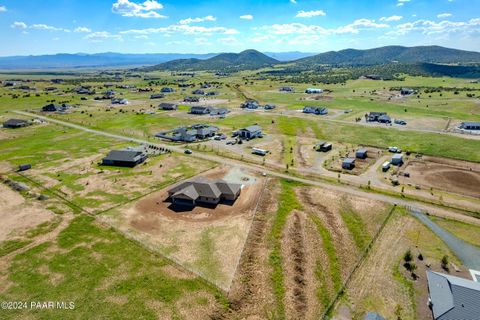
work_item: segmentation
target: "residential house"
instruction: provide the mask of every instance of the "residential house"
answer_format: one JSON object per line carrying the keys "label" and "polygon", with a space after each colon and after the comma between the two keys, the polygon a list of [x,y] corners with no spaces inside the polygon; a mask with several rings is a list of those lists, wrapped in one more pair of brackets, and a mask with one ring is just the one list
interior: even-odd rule
{"label": "residential house", "polygon": [[276,105],[268,104],[267,103],[264,107],[265,110],[272,110],[276,108]]}
{"label": "residential house", "polygon": [[161,89],[161,93],[172,93],[176,91],[172,88],[168,87],[165,87]]}
{"label": "residential house", "polygon": [[293,87],[285,86],[283,87],[282,87],[278,90],[281,92],[293,92],[295,91]]}
{"label": "residential house", "polygon": [[262,129],[260,126],[256,125],[253,125],[239,130],[238,133],[238,134],[240,138],[251,139],[264,136],[262,134]]}
{"label": "residential house", "polygon": [[204,91],[200,89],[195,89],[197,90],[193,90],[192,93],[192,94],[197,95],[204,95],[205,93]]}
{"label": "residential house", "polygon": [[390,123],[392,122],[390,116],[386,115],[383,115],[379,116],[377,121],[380,123]]}
{"label": "residential house", "polygon": [[24,127],[28,126],[31,124],[30,121],[21,119],[9,119],[3,123],[3,128],[8,128],[12,129]]}
{"label": "residential house", "polygon": [[305,91],[305,93],[310,94],[319,94],[323,93],[323,89],[315,88],[307,88]]}
{"label": "residential house", "polygon": [[234,203],[240,195],[242,186],[239,184],[231,183],[221,180],[212,180],[201,177],[178,184],[169,190],[168,191],[168,195],[172,203],[176,205],[195,206],[201,204],[216,205],[222,202]]}
{"label": "residential house", "polygon": [[480,283],[451,275],[444,274],[427,270],[427,277],[429,297],[429,305],[434,320],[450,320],[471,319],[469,320],[479,319],[480,311]]}
{"label": "residential house", "polygon": [[160,99],[165,97],[166,96],[162,93],[158,93],[160,94],[152,94],[150,97],[150,99]]}
{"label": "residential house", "polygon": [[241,108],[248,109],[258,109],[260,106],[258,102],[254,100],[247,100],[245,103],[241,104]]}
{"label": "residential house", "polygon": [[195,107],[191,107],[190,112],[192,114],[196,114],[201,115],[210,114],[212,110],[212,108],[211,107],[203,106],[193,106]]}
{"label": "residential house", "polygon": [[405,96],[415,94],[415,90],[408,88],[402,88],[400,92],[402,96]]}
{"label": "residential house", "polygon": [[159,105],[159,109],[164,110],[176,110],[178,109],[178,105],[177,104],[169,103],[162,103]]}
{"label": "residential house", "polygon": [[147,155],[144,152],[136,150],[127,150],[116,150],[110,151],[106,157],[102,159],[102,165],[116,166],[127,167],[134,167],[139,164],[143,162],[147,159]]}
{"label": "residential house", "polygon": [[367,122],[378,122],[378,119],[382,116],[387,115],[387,113],[385,112],[369,112],[369,113],[365,115]]}
{"label": "residential house", "polygon": [[129,101],[127,99],[123,98],[115,98],[111,100],[112,105],[113,104],[128,105],[129,103]]}
{"label": "residential house", "polygon": [[342,163],[342,168],[348,170],[352,170],[355,166],[355,158],[345,158]]}
{"label": "residential house", "polygon": [[324,115],[328,114],[328,109],[324,107],[304,106],[303,113],[307,113],[319,115]]}
{"label": "residential house", "polygon": [[185,102],[194,103],[199,102],[199,98],[197,97],[185,97],[183,101]]}
{"label": "residential house", "polygon": [[462,122],[459,128],[465,130],[480,130],[480,122]]}
{"label": "residential house", "polygon": [[45,112],[64,112],[72,106],[65,104],[58,105],[52,103],[42,107],[42,111]]}

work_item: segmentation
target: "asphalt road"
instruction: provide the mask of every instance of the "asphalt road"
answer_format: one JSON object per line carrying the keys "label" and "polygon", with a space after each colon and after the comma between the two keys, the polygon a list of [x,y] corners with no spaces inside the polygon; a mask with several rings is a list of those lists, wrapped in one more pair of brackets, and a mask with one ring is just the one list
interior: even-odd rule
{"label": "asphalt road", "polygon": [[[189,156],[210,161],[229,166],[235,166],[260,173],[264,173],[270,176],[291,180],[340,192],[342,192],[374,200],[408,207],[413,206],[425,212],[431,212],[435,206],[425,204],[419,201],[408,200],[377,193],[363,191],[357,187],[344,185],[339,185],[298,177],[288,174],[268,169],[262,166],[243,162],[236,160],[221,157],[221,156],[206,154],[199,152],[194,152]],[[121,140],[128,141],[140,144],[147,144],[168,149],[175,152],[183,153],[185,149],[184,147],[151,142],[146,140],[111,133],[97,130],[68,122],[28,112],[20,111],[11,111],[21,115],[28,116],[75,129],[80,130]],[[480,219],[454,212],[449,212],[448,217],[454,219],[480,225]],[[345,180],[344,176],[341,180]]]}

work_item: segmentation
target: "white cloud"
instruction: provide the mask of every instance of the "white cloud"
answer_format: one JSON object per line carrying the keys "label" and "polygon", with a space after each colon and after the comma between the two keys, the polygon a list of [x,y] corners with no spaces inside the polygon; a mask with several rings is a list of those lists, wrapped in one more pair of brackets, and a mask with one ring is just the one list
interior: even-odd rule
{"label": "white cloud", "polygon": [[480,18],[475,18],[468,21],[460,22],[454,22],[445,20],[437,23],[433,21],[423,19],[398,25],[396,30],[388,32],[387,35],[404,35],[408,34],[412,32],[419,32],[425,35],[443,34],[445,35],[451,33],[469,34],[477,32],[480,26]]}
{"label": "white cloud", "polygon": [[295,0],[290,0],[290,3],[295,4],[297,4],[297,1]]}
{"label": "white cloud", "polygon": [[397,6],[399,7],[404,5],[406,3],[410,1],[411,0],[398,0]]}
{"label": "white cloud", "polygon": [[296,16],[297,17],[306,18],[310,18],[316,16],[324,16],[326,15],[324,11],[323,10],[319,10],[305,11],[301,10],[300,12],[299,10]]}
{"label": "white cloud", "polygon": [[404,17],[400,16],[395,15],[387,17],[382,17],[378,20],[381,21],[388,21],[386,22],[394,21],[398,21],[402,19]]}
{"label": "white cloud", "polygon": [[70,30],[69,29],[65,29],[51,26],[50,25],[42,24],[34,24],[28,27],[31,29],[39,30],[56,31],[61,31],[70,32]]}
{"label": "white cloud", "polygon": [[236,45],[241,45],[242,43],[236,38],[232,36],[230,37],[222,38],[218,39],[218,42],[222,43],[222,44],[235,46]]}
{"label": "white cloud", "polygon": [[183,25],[184,24],[189,24],[198,22],[211,21],[216,21],[216,17],[209,15],[204,17],[190,18],[184,19],[179,21],[179,23]]}
{"label": "white cloud", "polygon": [[193,26],[183,24],[185,25],[171,25],[167,27],[154,28],[140,29],[134,29],[122,31],[121,30],[120,34],[151,34],[156,33],[173,34],[177,33],[184,34],[202,34],[206,35],[215,34],[239,34],[238,30],[229,28],[221,27],[213,27]]}
{"label": "white cloud", "polygon": [[100,32],[94,32],[89,34],[84,37],[85,40],[88,40],[94,42],[103,42],[104,40],[108,40],[108,39],[121,41],[123,40],[121,36],[119,35],[113,35],[106,31],[102,31]]}
{"label": "white cloud", "polygon": [[125,17],[155,18],[166,18],[166,16],[160,14],[156,11],[163,9],[163,5],[154,0],[148,0],[144,2],[139,4],[128,0],[117,0],[112,6],[112,12],[119,14]]}
{"label": "white cloud", "polygon": [[437,17],[438,18],[446,18],[452,16],[452,14],[450,13],[440,13],[442,14],[438,14]]}
{"label": "white cloud", "polygon": [[249,14],[245,15],[243,15],[238,18],[246,20],[251,20],[253,19],[253,15]]}
{"label": "white cloud", "polygon": [[8,9],[4,6],[0,6],[0,12],[6,12],[7,10]]}
{"label": "white cloud", "polygon": [[295,34],[304,35],[325,35],[344,34],[348,33],[357,34],[362,30],[374,29],[379,28],[388,28],[390,25],[382,23],[377,23],[373,20],[362,18],[364,19],[358,19],[347,25],[343,26],[337,28],[327,29],[318,25],[307,25],[300,23],[281,24],[277,24],[260,27],[260,29],[266,31],[267,33],[279,35]]}
{"label": "white cloud", "polygon": [[18,29],[26,29],[29,27],[23,22],[19,22],[18,21],[14,22],[11,26],[11,28]]}
{"label": "white cloud", "polygon": [[81,33],[91,33],[92,31],[92,30],[86,27],[78,27],[74,29],[74,32]]}

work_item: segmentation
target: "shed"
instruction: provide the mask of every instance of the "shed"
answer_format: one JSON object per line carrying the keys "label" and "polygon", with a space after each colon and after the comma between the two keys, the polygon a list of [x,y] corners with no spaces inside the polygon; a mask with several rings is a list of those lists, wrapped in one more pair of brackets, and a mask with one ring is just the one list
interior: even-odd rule
{"label": "shed", "polygon": [[366,148],[361,148],[356,151],[356,158],[361,159],[366,159],[368,157],[367,150]]}
{"label": "shed", "polygon": [[352,170],[355,166],[355,158],[345,158],[342,163],[342,167],[343,169]]}
{"label": "shed", "polygon": [[169,103],[162,103],[159,105],[159,109],[164,110],[177,110],[178,108],[177,104]]}
{"label": "shed", "polygon": [[21,164],[20,166],[19,164],[18,172],[30,170],[32,167],[32,165],[30,164]]}
{"label": "shed", "polygon": [[392,156],[391,164],[393,165],[397,165],[399,166],[403,164],[403,155],[401,154],[396,154]]}

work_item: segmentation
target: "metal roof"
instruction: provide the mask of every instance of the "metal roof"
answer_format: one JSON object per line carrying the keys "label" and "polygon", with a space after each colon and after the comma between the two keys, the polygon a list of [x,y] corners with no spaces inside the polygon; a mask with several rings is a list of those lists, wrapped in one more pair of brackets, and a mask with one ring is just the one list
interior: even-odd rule
{"label": "metal roof", "polygon": [[[202,177],[198,177],[188,181],[183,182],[169,190],[169,193],[173,196],[182,195],[195,196],[193,200],[197,199],[198,197],[219,198],[223,195],[236,195],[241,188],[240,184],[231,183],[221,180],[215,181]],[[195,189],[195,193],[191,191]]]}
{"label": "metal roof", "polygon": [[427,276],[429,292],[434,320],[456,320],[461,319],[470,320],[479,319],[480,311],[480,283],[465,279],[445,274],[443,274],[427,270]]}
{"label": "metal roof", "polygon": [[120,150],[113,150],[108,153],[108,154],[104,159],[104,160],[117,161],[136,162],[138,156],[142,155],[141,151]]}
{"label": "metal roof", "polygon": [[257,125],[254,125],[247,127],[243,129],[240,129],[245,131],[254,132],[260,131],[263,129],[259,126]]}
{"label": "metal roof", "polygon": [[355,163],[355,158],[345,158],[343,161],[343,163],[353,163],[351,164]]}

